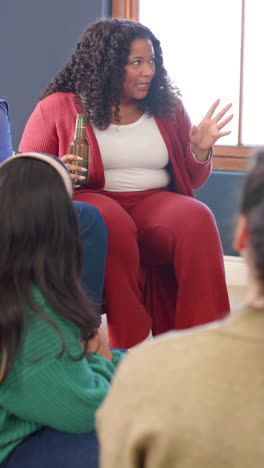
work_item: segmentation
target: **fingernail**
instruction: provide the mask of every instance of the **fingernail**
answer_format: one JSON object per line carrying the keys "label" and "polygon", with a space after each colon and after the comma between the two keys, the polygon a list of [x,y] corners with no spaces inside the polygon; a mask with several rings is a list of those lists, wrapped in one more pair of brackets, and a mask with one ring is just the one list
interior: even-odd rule
{"label": "fingernail", "polygon": [[77,159],[78,160],[82,160],[84,159],[78,156]]}
{"label": "fingernail", "polygon": [[80,181],[81,180],[85,180],[87,178],[84,176],[79,176]]}
{"label": "fingernail", "polygon": [[87,172],[87,168],[82,167],[80,168],[82,172]]}

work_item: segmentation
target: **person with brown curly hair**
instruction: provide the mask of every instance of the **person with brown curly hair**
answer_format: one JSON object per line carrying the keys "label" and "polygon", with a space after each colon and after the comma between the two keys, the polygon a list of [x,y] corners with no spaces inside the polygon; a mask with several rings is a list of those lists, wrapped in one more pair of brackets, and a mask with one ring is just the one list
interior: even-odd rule
{"label": "person with brown curly hair", "polygon": [[[36,151],[54,154],[63,159],[71,171],[78,171],[78,166],[69,163],[77,157],[68,154],[77,113],[85,113],[87,117],[86,133],[90,146],[89,182],[87,187],[75,186],[75,199],[93,204],[100,210],[108,228],[108,241],[104,293],[110,346],[128,348],[144,340],[152,329],[154,335],[173,329],[187,328],[214,320],[226,314],[230,310],[225,280],[222,248],[214,217],[208,207],[194,199],[193,190],[205,182],[211,171],[212,147],[219,138],[231,132],[222,130],[233,116],[225,117],[231,103],[215,114],[219,101],[214,102],[199,126],[191,126],[190,120],[180,98],[180,91],[172,85],[164,66],[160,42],[148,28],[137,22],[111,18],[94,22],[84,33],[68,62],[52,81],[43,93],[25,128],[20,145],[20,151]],[[84,176],[72,174],[74,181]]]}

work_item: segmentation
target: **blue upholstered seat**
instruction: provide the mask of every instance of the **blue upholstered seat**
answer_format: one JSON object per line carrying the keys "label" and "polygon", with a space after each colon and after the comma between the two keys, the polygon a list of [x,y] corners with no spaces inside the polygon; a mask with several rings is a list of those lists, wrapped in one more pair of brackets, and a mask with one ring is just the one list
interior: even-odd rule
{"label": "blue upholstered seat", "polygon": [[235,217],[239,210],[239,204],[241,192],[245,179],[246,172],[238,171],[231,171],[213,170],[211,175],[206,183],[200,188],[195,190],[195,197],[209,206],[215,216],[217,223],[225,255],[238,255],[232,248],[232,240]]}
{"label": "blue upholstered seat", "polygon": [[2,161],[11,155],[13,150],[12,151],[11,129],[8,111],[8,105],[6,101],[4,100],[0,100],[0,162]]}

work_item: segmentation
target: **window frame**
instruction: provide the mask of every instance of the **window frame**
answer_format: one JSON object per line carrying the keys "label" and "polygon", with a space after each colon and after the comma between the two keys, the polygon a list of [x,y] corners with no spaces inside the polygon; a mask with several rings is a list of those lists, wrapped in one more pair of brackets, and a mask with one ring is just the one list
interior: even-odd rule
{"label": "window frame", "polygon": [[[245,17],[245,0],[242,0],[241,29],[241,38],[240,61],[240,83],[239,106],[238,140],[238,144],[233,146],[217,145],[214,147],[213,168],[221,170],[229,170],[242,171],[246,169],[249,156],[255,151],[256,146],[247,146],[242,144],[241,142],[243,99],[243,82],[244,78],[243,74],[244,56]],[[130,19],[137,21],[139,20],[139,8],[140,0],[112,0],[112,16],[115,17]]]}
{"label": "window frame", "polygon": [[139,21],[139,0],[112,0],[112,17],[121,18],[131,19],[135,21]]}

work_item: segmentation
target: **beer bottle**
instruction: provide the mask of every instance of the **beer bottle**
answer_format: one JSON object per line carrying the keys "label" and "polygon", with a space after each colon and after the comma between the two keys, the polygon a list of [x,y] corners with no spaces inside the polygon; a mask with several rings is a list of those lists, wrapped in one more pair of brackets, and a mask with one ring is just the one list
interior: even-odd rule
{"label": "beer bottle", "polygon": [[84,176],[86,178],[82,180],[76,180],[75,183],[79,185],[88,185],[88,174],[89,152],[89,145],[86,136],[86,114],[77,114],[76,120],[75,129],[73,140],[70,145],[69,153],[76,155],[83,159],[79,161],[74,160],[70,161],[71,164],[87,168],[87,172],[77,171],[72,172],[72,173]]}

